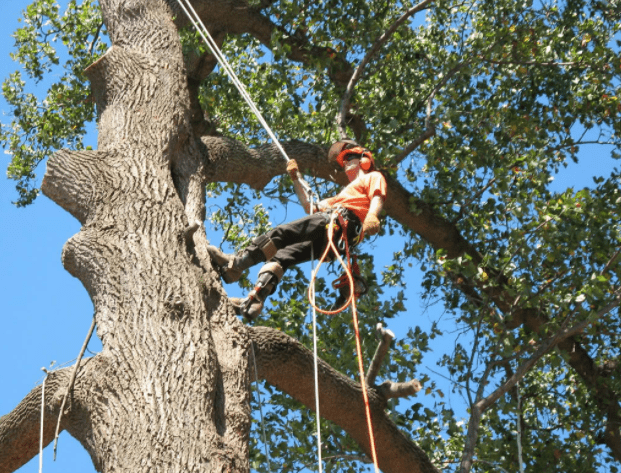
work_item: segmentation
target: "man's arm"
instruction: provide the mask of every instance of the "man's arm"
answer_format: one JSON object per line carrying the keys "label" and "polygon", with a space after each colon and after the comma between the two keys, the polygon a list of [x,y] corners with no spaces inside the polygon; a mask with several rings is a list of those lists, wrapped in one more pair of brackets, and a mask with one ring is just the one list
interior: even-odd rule
{"label": "man's arm", "polygon": [[309,214],[311,213],[310,204],[310,197],[306,188],[303,183],[304,182],[302,178],[296,161],[292,159],[287,164],[287,171],[292,179],[295,191],[300,203],[303,207],[306,213]]}
{"label": "man's arm", "polygon": [[371,200],[368,213],[363,223],[362,231],[363,235],[367,235],[370,236],[378,233],[380,228],[379,215],[382,210],[383,206],[383,198],[379,195],[375,195]]}
{"label": "man's arm", "polygon": [[372,199],[370,204],[367,219],[369,214],[373,214],[377,219],[383,208],[383,204],[384,202],[382,196],[378,195],[375,195]]}

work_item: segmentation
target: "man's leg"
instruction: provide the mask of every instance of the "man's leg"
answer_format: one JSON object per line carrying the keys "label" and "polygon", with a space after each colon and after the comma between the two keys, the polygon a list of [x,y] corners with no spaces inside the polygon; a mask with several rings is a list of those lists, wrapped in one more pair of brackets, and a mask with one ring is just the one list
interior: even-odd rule
{"label": "man's leg", "polygon": [[278,251],[274,257],[263,266],[259,273],[257,281],[254,288],[245,299],[239,300],[236,305],[239,307],[238,313],[251,320],[259,316],[262,310],[265,300],[269,295],[273,294],[284,273],[290,267],[305,262],[310,261],[312,257],[319,259],[322,255],[326,247],[327,240],[325,224],[323,230],[314,234],[315,238],[309,241],[303,241],[288,245]]}
{"label": "man's leg", "polygon": [[254,239],[250,246],[238,255],[231,255],[223,253],[220,249],[214,246],[208,246],[208,251],[212,260],[219,269],[223,279],[227,283],[231,283],[239,280],[244,270],[264,261],[271,259],[276,253],[277,249],[273,241],[268,235],[270,233],[260,236]]}
{"label": "man's leg", "polygon": [[251,320],[255,319],[261,312],[265,301],[268,296],[273,294],[285,271],[290,267],[310,260],[312,255],[319,258],[325,248],[326,242],[326,224],[329,220],[326,215],[313,215],[278,227],[268,234],[278,246],[287,243],[284,247],[280,248],[274,256],[260,270],[257,281],[253,289],[246,298],[237,301],[238,313]]}
{"label": "man's leg", "polygon": [[[239,255],[227,255],[214,246],[209,246],[208,251],[213,261],[219,268],[225,283],[237,282],[244,270],[260,262],[268,261],[274,257],[278,251],[292,245],[315,240],[319,238],[324,238],[326,225],[328,218],[324,213],[311,215],[276,227],[265,234],[258,237]],[[294,263],[280,264],[285,268]]]}
{"label": "man's leg", "polygon": [[269,261],[261,269],[254,287],[250,292],[246,298],[239,300],[236,305],[238,306],[240,314],[249,319],[253,320],[260,315],[266,298],[274,292],[277,285],[283,277],[284,270],[280,264],[274,261]]}

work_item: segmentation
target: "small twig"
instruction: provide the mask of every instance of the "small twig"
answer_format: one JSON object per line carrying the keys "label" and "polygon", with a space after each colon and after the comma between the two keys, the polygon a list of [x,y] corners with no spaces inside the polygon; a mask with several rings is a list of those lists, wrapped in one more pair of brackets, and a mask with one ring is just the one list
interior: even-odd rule
{"label": "small twig", "polygon": [[377,348],[368,370],[365,381],[368,386],[373,386],[380,369],[383,361],[387,353],[391,343],[395,336],[393,332],[383,328],[381,323],[378,323],[376,327],[377,334],[381,337]]}
{"label": "small twig", "polygon": [[71,376],[68,388],[63,397],[61,405],[54,438],[54,461],[56,460],[58,439],[60,426],[65,404],[69,394],[73,389],[78,369],[80,365],[81,360],[83,356],[87,346],[94,331],[96,324],[96,320],[94,314],[93,316],[92,322],[88,333],[84,343],[79,354]]}
{"label": "small twig", "polygon": [[474,196],[467,200],[464,204],[460,206],[460,209],[458,215],[454,221],[460,220],[463,216],[465,212],[472,204],[476,200],[485,192],[496,182],[496,178],[492,178],[486,185],[477,192]]}
{"label": "small twig", "polygon": [[474,404],[473,403],[470,386],[470,381],[473,375],[473,366],[475,357],[479,343],[481,330],[483,320],[483,316],[482,314],[477,323],[477,327],[472,350],[470,358],[468,362],[468,370],[466,378],[466,392],[470,405]]}
{"label": "small twig", "polygon": [[480,463],[488,465],[498,469],[501,473],[508,473],[507,470],[506,470],[501,467],[496,463],[491,462],[483,460],[477,459],[472,462],[474,463]]}
{"label": "small twig", "polygon": [[434,0],[423,0],[422,2],[406,11],[402,16],[394,22],[389,29],[378,38],[357,67],[349,81],[341,102],[341,106],[337,118],[337,126],[342,139],[347,137],[345,118],[350,105],[350,101],[355,85],[362,76],[362,72],[371,59],[381,48],[401,25],[412,15],[426,8]]}
{"label": "small twig", "polygon": [[619,248],[613,255],[606,264],[600,273],[600,275],[603,275],[609,268],[621,252],[621,247],[619,247]]}
{"label": "small twig", "polygon": [[[528,237],[533,235],[537,232],[547,224],[548,224],[551,218],[546,219],[534,229],[532,230],[525,231],[523,235],[525,237],[523,242],[518,245],[515,251],[511,254],[509,258],[502,268],[500,269],[499,273],[503,273],[506,268],[511,264],[512,260],[516,257],[526,244]],[[558,215],[559,219],[565,212],[563,209]]]}
{"label": "small twig", "polygon": [[471,58],[454,67],[433,89],[425,100],[427,102],[426,106],[425,131],[415,140],[409,145],[395,158],[395,162],[399,162],[406,158],[409,154],[417,148],[428,139],[436,134],[436,129],[431,120],[432,106],[433,101],[436,95],[440,90],[450,79],[471,62]]}
{"label": "small twig", "polygon": [[520,61],[499,61],[490,59],[483,57],[479,57],[482,61],[498,65],[527,65],[531,66],[554,67],[575,66],[579,66],[585,68],[592,68],[598,70],[601,68],[580,61],[576,62],[556,62]]}
{"label": "small twig", "polygon": [[226,231],[223,237],[220,245],[220,249],[222,249],[222,244],[226,241],[228,240],[229,234],[233,225],[233,215],[230,211],[229,214],[229,224],[226,229]]}
{"label": "small twig", "polygon": [[[333,460],[338,459],[357,461],[368,464],[372,464],[372,460],[368,457],[361,455],[341,454],[338,454],[323,458],[325,461],[327,463]],[[313,464],[312,463],[308,464],[303,464],[300,469],[294,470],[298,473],[304,470],[312,469]]]}
{"label": "small twig", "polygon": [[470,418],[468,424],[467,432],[461,458],[460,464],[459,473],[469,473],[471,469],[474,459],[474,452],[478,438],[478,432],[483,411],[479,406],[480,401],[483,397],[485,387],[492,370],[492,366],[488,363],[479,383],[475,398],[476,402],[470,406],[471,412]]}
{"label": "small twig", "polygon": [[342,454],[340,455],[334,455],[327,457],[323,458],[326,462],[326,463],[334,459],[338,459],[358,461],[364,463],[368,464],[372,464],[372,460],[369,458],[365,456],[359,455],[354,455]]}
{"label": "small twig", "polygon": [[104,25],[103,21],[98,27],[96,31],[95,35],[89,47],[89,55],[92,55],[94,48],[95,45],[99,37],[99,35]]}
{"label": "small twig", "polygon": [[[394,160],[397,164],[402,161],[412,152],[416,149],[427,140],[436,134],[435,126],[427,126],[426,130],[417,138],[406,147]],[[431,111],[428,105],[428,112]],[[431,114],[428,113],[428,119]],[[427,123],[430,120],[426,120]]]}
{"label": "small twig", "polygon": [[462,384],[458,383],[449,377],[446,376],[439,372],[435,371],[428,366],[425,367],[432,373],[448,381],[454,385],[462,389],[466,390],[470,392],[474,392],[471,388]]}

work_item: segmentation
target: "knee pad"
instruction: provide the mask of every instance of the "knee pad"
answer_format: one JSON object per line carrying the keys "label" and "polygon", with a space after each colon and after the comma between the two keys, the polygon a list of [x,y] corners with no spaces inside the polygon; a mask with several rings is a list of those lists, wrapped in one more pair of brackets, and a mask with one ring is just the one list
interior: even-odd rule
{"label": "knee pad", "polygon": [[265,235],[261,235],[254,239],[253,243],[256,247],[260,249],[264,256],[266,261],[268,261],[275,255],[278,250],[273,240]]}

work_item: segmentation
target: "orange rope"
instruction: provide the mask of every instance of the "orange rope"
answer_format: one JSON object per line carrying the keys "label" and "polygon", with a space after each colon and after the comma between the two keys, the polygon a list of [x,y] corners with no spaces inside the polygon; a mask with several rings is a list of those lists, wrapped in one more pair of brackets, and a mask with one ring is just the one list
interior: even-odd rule
{"label": "orange rope", "polygon": [[[329,315],[334,315],[339,313],[346,309],[350,305],[354,295],[354,290],[355,288],[353,278],[349,269],[349,265],[343,261],[333,240],[334,230],[334,219],[336,215],[335,211],[331,217],[328,229],[328,244],[319,261],[317,266],[312,274],[311,281],[308,292],[309,301],[314,309],[321,313]],[[346,274],[347,274],[350,287],[350,294],[347,300],[343,306],[335,310],[324,310],[318,307],[314,303],[314,282],[321,266],[325,261],[331,249],[332,250],[341,264],[345,269]],[[348,262],[349,260],[349,250],[346,239],[346,251]]]}
{"label": "orange rope", "polygon": [[373,429],[371,418],[370,405],[364,375],[364,370],[360,337],[357,312],[356,307],[355,298],[352,298],[352,310],[356,339],[356,346],[358,354],[358,361],[360,377],[362,388],[369,434],[372,457],[376,473],[379,472]]}
{"label": "orange rope", "polygon": [[[348,239],[347,241],[346,227],[342,229],[346,252],[347,263],[344,262],[338,251],[333,241],[334,231],[334,227],[333,223],[337,212],[333,212],[328,229],[328,244],[319,262],[312,275],[308,293],[309,301],[314,309],[324,314],[330,315],[334,315],[343,311],[350,305],[352,309],[353,321],[356,339],[356,346],[358,358],[358,364],[360,379],[365,407],[365,411],[369,434],[369,438],[372,457],[376,473],[380,472],[379,471],[371,415],[370,406],[364,374],[364,368],[362,351],[355,297],[355,285],[351,272],[351,268]],[[343,267],[347,275],[350,287],[350,292],[349,297],[343,306],[333,311],[321,309],[315,305],[314,283],[320,267],[325,260],[330,250],[332,250]]]}

